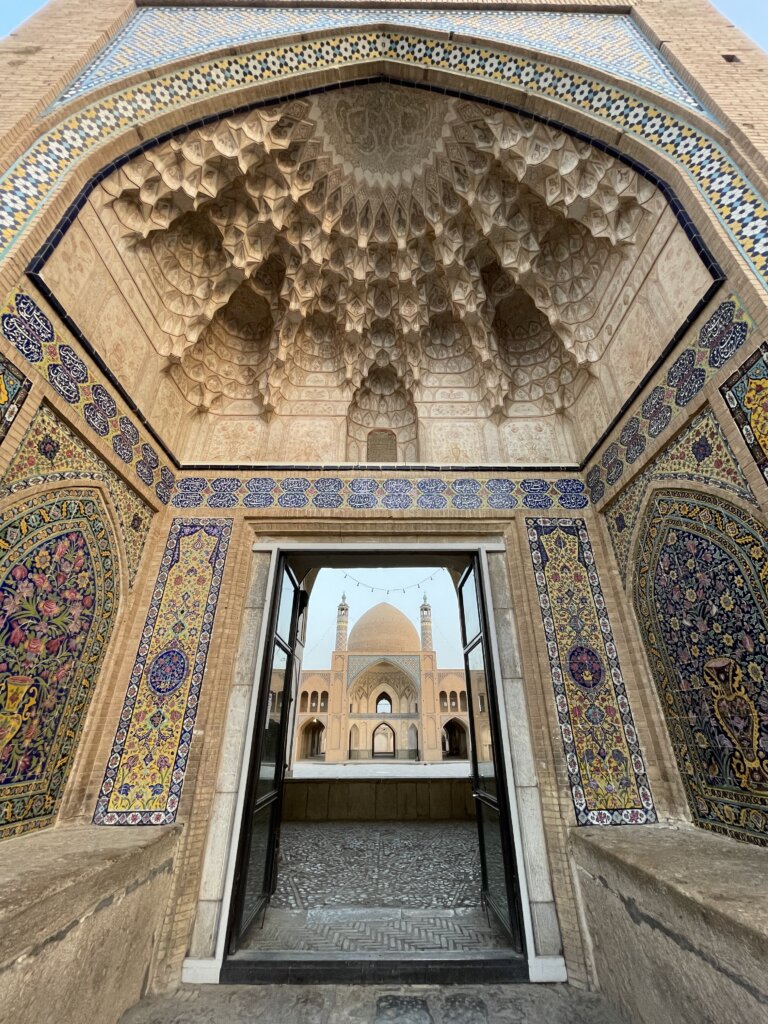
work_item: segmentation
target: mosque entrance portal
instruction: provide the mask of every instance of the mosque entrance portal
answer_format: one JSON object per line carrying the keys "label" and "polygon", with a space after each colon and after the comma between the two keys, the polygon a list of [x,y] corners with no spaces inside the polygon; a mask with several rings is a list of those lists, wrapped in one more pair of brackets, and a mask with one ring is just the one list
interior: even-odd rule
{"label": "mosque entrance portal", "polygon": [[[458,606],[455,624],[441,616],[440,624],[460,637],[461,669],[440,671],[433,647],[431,608],[425,595],[420,611],[421,636],[405,615],[384,601],[364,613],[347,637],[349,607],[344,597],[338,609],[335,646],[329,672],[302,671],[311,593],[322,567],[358,567],[361,555],[282,551],[273,557],[273,585],[232,893],[223,981],[267,980],[285,963],[325,964],[327,978],[377,980],[377,963],[390,979],[393,971],[411,975],[414,955],[429,978],[491,960],[495,980],[525,978],[521,892],[510,810],[488,603],[478,552],[451,553],[447,567]],[[368,567],[397,567],[397,555],[367,559]],[[408,555],[408,565],[440,565],[439,556],[420,553],[417,563]]]}

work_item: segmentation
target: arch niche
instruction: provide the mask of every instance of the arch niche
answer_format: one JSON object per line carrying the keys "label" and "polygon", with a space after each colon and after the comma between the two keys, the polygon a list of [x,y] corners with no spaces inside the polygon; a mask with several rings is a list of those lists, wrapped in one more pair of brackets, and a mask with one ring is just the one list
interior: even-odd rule
{"label": "arch niche", "polygon": [[694,823],[702,827],[762,845],[768,845],[768,594],[768,536],[763,522],[719,493],[679,488],[658,488],[648,497],[635,544],[631,596]]}
{"label": "arch niche", "polygon": [[457,719],[450,719],[443,725],[442,736],[443,759],[455,759],[466,760],[469,754],[468,732],[466,726]]}
{"label": "arch niche", "polygon": [[[419,115],[408,155],[418,177],[430,161],[418,147],[424,143],[468,149],[441,187],[437,205],[416,186],[384,210],[353,196],[343,203],[326,178],[285,179],[287,147],[302,167],[298,138],[326,148],[320,169],[349,143],[352,97],[387,89],[396,98],[398,84],[359,85],[360,63],[333,57],[341,88],[331,101],[320,94],[281,109],[275,76],[226,90],[221,106],[242,103],[242,112],[203,126],[195,125],[198,100],[163,111],[163,125],[175,134],[95,186],[94,208],[133,273],[157,285],[150,302],[159,331],[145,354],[163,387],[136,396],[144,409],[154,406],[160,434],[185,462],[220,457],[242,438],[251,454],[261,447],[290,462],[300,449],[305,459],[364,458],[370,428],[396,431],[399,461],[440,457],[452,463],[503,456],[516,436],[562,463],[607,424],[590,423],[583,438],[562,435],[562,409],[576,405],[591,416],[607,402],[592,402],[591,364],[607,355],[601,350],[610,300],[605,282],[622,286],[668,208],[658,184],[606,146],[605,110],[591,112],[578,83],[594,75],[588,68],[570,72],[556,105],[536,76],[520,78],[512,53],[491,53],[492,72],[459,43],[450,44],[463,74],[444,70],[429,33],[418,29],[424,53],[410,63],[392,59],[399,30],[388,28],[374,44],[386,52],[367,54],[404,83],[455,89],[435,105],[434,94],[408,88],[406,100],[386,101],[386,118],[367,100],[368,127],[386,123],[398,138],[397,108],[404,104]],[[713,280],[678,226],[680,257],[688,261],[690,296],[679,319],[702,300]],[[326,402],[328,435],[282,419],[300,403]],[[562,129],[516,111],[523,89],[539,92]],[[691,191],[672,160],[647,143],[647,166]],[[55,264],[66,259],[66,239],[35,278],[58,292],[67,284]],[[290,203],[301,213],[302,255],[297,260],[286,231],[269,222],[290,223]],[[242,188],[226,167],[237,132],[249,137],[235,160],[251,176]],[[192,296],[182,283],[199,277],[199,260],[216,280],[214,290]],[[578,252],[579,277],[563,290],[562,254]],[[637,365],[621,381],[619,407],[648,367]],[[355,452],[343,450],[364,405],[366,426]],[[253,195],[270,242],[251,234]],[[597,187],[582,197],[578,183],[587,161]],[[597,148],[568,132],[582,129],[591,116]],[[94,140],[80,166],[97,170],[98,144]],[[449,430],[461,406],[477,411],[459,429]],[[454,147],[447,110],[460,121],[462,144]],[[211,84],[199,106],[209,116],[218,89]],[[473,77],[484,82],[482,107],[471,96]],[[430,218],[438,207],[441,230],[437,247]],[[659,335],[669,339],[680,322],[659,325]],[[310,37],[301,44],[319,53],[321,41]],[[355,49],[361,33],[341,31]],[[315,281],[308,268],[328,262]],[[627,131],[641,132],[627,111]],[[204,428],[210,416],[218,417],[216,431]],[[209,437],[223,449],[204,452]],[[128,367],[110,367],[125,380]],[[514,187],[504,184],[514,164]],[[534,410],[536,432],[525,425]],[[136,390],[145,386],[132,368]],[[243,369],[251,350],[256,362]],[[565,72],[552,64],[558,82]],[[93,337],[97,351],[107,342]],[[560,195],[551,191],[560,176]]]}
{"label": "arch niche", "polygon": [[394,758],[397,756],[396,751],[396,742],[395,733],[392,727],[386,723],[380,723],[374,730],[372,734],[372,742],[371,749],[373,758]]}
{"label": "arch niche", "polygon": [[318,720],[311,720],[303,725],[301,737],[300,758],[303,760],[318,760],[323,758],[325,753],[325,725]]}
{"label": "arch niche", "polygon": [[0,838],[55,823],[118,612],[121,586],[120,571],[121,553],[103,495],[97,487],[75,486],[42,489],[31,497],[5,506],[0,513],[0,541],[3,547],[3,570],[0,576],[0,593],[6,613],[0,635],[0,659],[5,667],[0,679],[0,798],[5,809]]}

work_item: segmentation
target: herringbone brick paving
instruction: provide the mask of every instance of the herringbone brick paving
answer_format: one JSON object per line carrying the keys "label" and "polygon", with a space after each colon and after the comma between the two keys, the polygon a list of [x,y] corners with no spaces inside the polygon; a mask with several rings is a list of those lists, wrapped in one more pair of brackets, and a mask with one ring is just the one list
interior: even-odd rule
{"label": "herringbone brick paving", "polygon": [[507,944],[499,931],[480,909],[475,908],[453,911],[400,911],[391,908],[384,914],[377,908],[342,908],[330,910],[318,908],[308,911],[291,911],[269,908],[263,928],[254,927],[248,937],[247,948],[265,950],[308,951],[325,953],[338,952],[466,952],[505,948]]}

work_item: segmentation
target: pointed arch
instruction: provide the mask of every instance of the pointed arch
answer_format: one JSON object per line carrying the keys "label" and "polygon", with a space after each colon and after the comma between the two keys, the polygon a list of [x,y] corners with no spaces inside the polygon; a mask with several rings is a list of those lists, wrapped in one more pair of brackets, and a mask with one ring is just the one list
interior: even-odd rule
{"label": "pointed arch", "polygon": [[372,734],[371,751],[373,758],[396,758],[396,743],[395,732],[389,724],[385,723],[380,723],[374,730]]}
{"label": "pointed arch", "polygon": [[349,756],[350,760],[360,758],[361,754],[360,745],[360,731],[357,724],[353,724],[350,729],[349,736]]}
{"label": "pointed arch", "polygon": [[393,710],[393,703],[391,697],[387,691],[383,691],[376,697],[375,710],[375,714],[391,714]]}
{"label": "pointed arch", "polygon": [[455,759],[466,760],[469,755],[469,748],[468,731],[465,725],[459,719],[453,718],[444,723],[442,731],[442,747],[444,759]]}
{"label": "pointed arch", "polygon": [[96,487],[43,488],[38,494],[0,511],[0,550],[5,568],[0,585],[6,616],[0,632],[0,730],[2,734],[2,777],[0,799],[8,811],[0,830],[0,838],[51,825],[55,821],[117,616],[120,599],[120,582],[116,556],[117,543],[101,490]]}
{"label": "pointed arch", "polygon": [[768,667],[768,593],[768,538],[764,523],[729,500],[699,490],[667,487],[654,490],[641,521],[632,579],[633,601],[639,627],[693,819],[699,826],[761,845],[768,845]]}

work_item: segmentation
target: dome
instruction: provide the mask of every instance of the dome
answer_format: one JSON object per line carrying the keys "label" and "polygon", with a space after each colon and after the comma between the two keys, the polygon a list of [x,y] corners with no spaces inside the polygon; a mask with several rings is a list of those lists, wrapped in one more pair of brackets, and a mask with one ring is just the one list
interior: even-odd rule
{"label": "dome", "polygon": [[419,635],[414,625],[403,613],[388,603],[382,602],[366,612],[358,621],[350,632],[347,647],[348,651],[385,654],[404,653],[418,653],[421,647]]}

